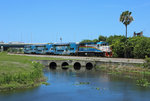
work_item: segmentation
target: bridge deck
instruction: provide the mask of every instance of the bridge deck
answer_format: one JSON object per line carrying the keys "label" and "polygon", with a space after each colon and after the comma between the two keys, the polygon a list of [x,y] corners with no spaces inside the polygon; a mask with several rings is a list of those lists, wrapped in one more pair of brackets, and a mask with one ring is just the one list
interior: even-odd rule
{"label": "bridge deck", "polygon": [[119,63],[119,62],[122,63],[130,63],[141,64],[145,62],[145,60],[143,59],[137,59],[123,58],[113,58],[99,57],[90,57],[76,56],[65,56],[51,55],[39,55],[25,54],[12,54],[15,55],[21,55],[28,56],[43,57],[51,57],[56,58],[69,59],[84,60],[96,61],[107,62],[112,62],[116,63],[114,62]]}

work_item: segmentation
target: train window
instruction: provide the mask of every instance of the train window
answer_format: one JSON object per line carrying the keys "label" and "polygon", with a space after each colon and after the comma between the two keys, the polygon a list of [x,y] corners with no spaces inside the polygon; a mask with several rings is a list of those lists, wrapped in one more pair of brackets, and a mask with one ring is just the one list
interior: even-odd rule
{"label": "train window", "polygon": [[106,46],[106,44],[102,44],[102,46]]}
{"label": "train window", "polygon": [[65,50],[56,50],[59,52],[63,52]]}
{"label": "train window", "polygon": [[97,47],[100,47],[102,45],[98,44]]}
{"label": "train window", "polygon": [[74,48],[70,48],[70,50],[74,50]]}

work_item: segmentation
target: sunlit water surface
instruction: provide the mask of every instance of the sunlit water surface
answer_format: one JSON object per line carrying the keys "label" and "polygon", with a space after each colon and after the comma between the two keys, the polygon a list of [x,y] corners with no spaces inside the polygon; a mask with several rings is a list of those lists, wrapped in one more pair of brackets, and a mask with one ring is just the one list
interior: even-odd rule
{"label": "sunlit water surface", "polygon": [[94,71],[79,72],[71,71],[59,70],[55,71],[45,70],[44,72],[46,77],[48,78],[48,83],[50,83],[50,85],[41,85],[40,87],[29,89],[17,91],[10,92],[0,93],[0,101],[150,101],[150,89],[146,88],[138,87],[133,80],[129,79],[124,79],[120,77],[109,75],[105,73],[102,73]]}

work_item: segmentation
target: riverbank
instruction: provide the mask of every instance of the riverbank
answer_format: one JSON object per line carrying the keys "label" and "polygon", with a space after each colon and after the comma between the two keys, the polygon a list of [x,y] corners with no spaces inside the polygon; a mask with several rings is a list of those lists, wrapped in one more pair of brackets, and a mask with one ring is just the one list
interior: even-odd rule
{"label": "riverbank", "polygon": [[[38,58],[33,60],[41,60],[40,58],[44,59],[43,60],[43,63],[46,63],[46,60],[56,60],[57,57],[57,60],[71,60],[71,59],[76,61],[76,60],[80,60],[76,62],[83,61],[94,61],[98,62],[95,64],[97,64],[96,69],[97,70],[109,73],[110,74],[122,74],[126,75],[124,74],[131,75],[140,75],[142,77],[141,75],[150,75],[150,70],[148,66],[146,65],[149,65],[150,61],[150,59],[148,58],[144,60],[145,59],[139,59],[123,58],[114,58],[98,57],[91,57],[75,56],[65,56],[49,55],[40,55],[24,54],[11,54],[9,55],[14,55],[25,56]],[[59,66],[62,66],[61,61],[58,62],[60,62],[59,64],[55,63]],[[68,64],[73,66],[73,64],[68,63]],[[47,65],[48,64],[51,62],[49,61],[48,61]],[[49,59],[52,58],[53,58],[53,59]],[[82,64],[81,65],[82,67]]]}
{"label": "riverbank", "polygon": [[[7,53],[3,52],[1,53],[0,54],[0,91],[3,91],[15,89],[28,88],[38,86],[44,82],[46,81],[46,79],[43,74],[43,68],[44,66],[42,64],[30,61],[35,59],[37,60],[42,59],[50,59],[54,60],[55,59],[53,58],[49,58],[35,57],[22,56],[14,55],[8,55]],[[55,58],[56,60],[58,59],[59,60],[58,58]]]}
{"label": "riverbank", "polygon": [[102,65],[104,66],[100,65],[102,66],[96,66],[96,70],[108,73],[108,74],[112,74],[117,75],[117,74],[121,75],[125,75],[125,76],[129,75],[130,76],[142,76],[140,77],[148,76],[149,75],[150,77],[150,69],[146,68],[136,67],[130,67],[124,66],[120,67],[114,66],[108,66],[104,65],[106,66]]}
{"label": "riverbank", "polygon": [[144,77],[146,76],[150,76],[150,58],[146,57],[145,60],[145,62],[143,63],[138,64],[124,65],[121,66],[117,64],[110,64],[112,63],[108,64],[103,65],[105,64],[101,64],[97,66],[96,67],[97,70],[102,70],[100,71],[106,72],[112,74],[119,74],[127,76],[125,75],[131,75],[131,76],[135,75],[135,77],[138,76]]}
{"label": "riverbank", "polygon": [[112,66],[108,66],[104,65],[106,66],[96,66],[96,70],[101,72],[106,73],[113,76],[113,77],[120,78],[118,77],[130,79],[133,80],[137,81],[136,82],[136,83],[135,85],[143,87],[150,87],[150,78],[149,80],[150,76],[150,70],[149,68],[133,67],[128,67],[124,66],[122,67]]}
{"label": "riverbank", "polygon": [[[54,60],[52,61],[59,60],[68,60],[68,58],[70,59],[69,60],[73,59],[75,60],[78,58],[82,60],[81,58],[83,58],[89,60],[93,60],[98,59],[97,57],[78,57],[73,58],[71,57],[66,58],[68,56],[56,56],[52,57],[43,55],[30,55],[14,54],[0,53],[0,91],[10,90],[14,89],[27,88],[38,86],[44,82],[46,81],[46,80],[43,74],[43,65],[40,64],[35,62],[31,62],[34,60]],[[117,76],[122,75],[125,77],[132,78],[137,77],[142,79],[149,75],[150,78],[150,69],[146,68],[136,67],[129,67],[110,65],[105,65],[107,64],[103,65],[96,66],[96,70],[108,73],[109,74],[115,75]],[[140,60],[134,59],[134,61],[129,60],[125,59],[124,63],[127,62],[131,63],[130,62],[134,63],[138,61],[144,62],[143,61],[145,60]],[[108,58],[99,58],[99,60],[100,61],[105,60]],[[114,59],[113,62],[117,60],[118,61],[117,59]],[[66,57],[64,58],[66,59],[62,58],[59,57]],[[108,61],[111,63],[112,63],[112,61]],[[91,59],[94,58],[96,59]]]}

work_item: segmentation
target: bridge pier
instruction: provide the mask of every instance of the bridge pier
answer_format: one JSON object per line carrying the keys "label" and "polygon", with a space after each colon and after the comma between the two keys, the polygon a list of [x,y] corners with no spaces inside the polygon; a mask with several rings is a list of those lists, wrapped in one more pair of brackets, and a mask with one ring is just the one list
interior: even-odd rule
{"label": "bridge pier", "polygon": [[0,52],[3,52],[4,51],[4,47],[2,46],[1,45]]}

